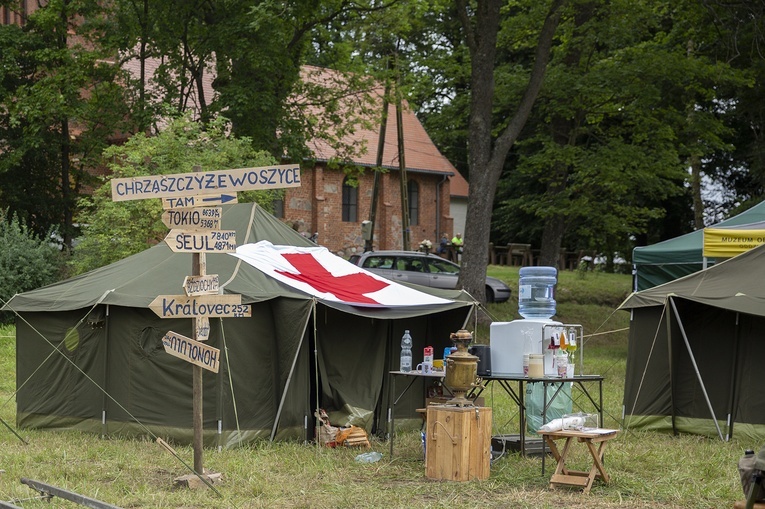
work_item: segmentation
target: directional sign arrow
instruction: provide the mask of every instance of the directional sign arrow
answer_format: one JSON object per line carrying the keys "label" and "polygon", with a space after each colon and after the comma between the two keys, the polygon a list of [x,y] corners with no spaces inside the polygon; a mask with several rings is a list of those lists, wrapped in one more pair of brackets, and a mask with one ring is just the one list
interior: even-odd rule
{"label": "directional sign arrow", "polygon": [[192,207],[213,206],[229,203],[232,204],[238,203],[238,199],[236,194],[212,194],[208,195],[201,195],[185,196],[162,198],[163,209],[188,208]]}
{"label": "directional sign arrow", "polygon": [[247,168],[165,175],[156,175],[111,179],[112,201],[118,201],[195,195],[200,194],[231,193],[239,191],[296,187],[301,185],[300,166],[295,164],[288,164],[265,167]]}
{"label": "directional sign arrow", "polygon": [[174,229],[169,232],[164,240],[173,252],[181,252],[206,253],[208,252],[219,253],[236,252],[236,239],[234,230],[189,231]]}
{"label": "directional sign arrow", "polygon": [[169,354],[216,373],[219,371],[220,350],[182,335],[176,333],[172,331],[169,331],[163,338],[163,346],[165,350]]}
{"label": "directional sign arrow", "polygon": [[186,295],[190,296],[207,295],[211,295],[218,294],[219,288],[219,277],[216,273],[211,275],[195,276],[186,276],[184,280],[183,285]]}
{"label": "directional sign arrow", "polygon": [[208,230],[219,229],[221,225],[222,211],[221,207],[201,207],[197,208],[186,208],[165,210],[162,215],[162,222],[169,228],[179,227],[193,229],[204,229]]}
{"label": "directional sign arrow", "polygon": [[204,295],[196,296],[174,295],[159,295],[149,304],[149,308],[161,318],[191,318],[203,316],[212,317],[251,317],[251,306],[241,304],[241,294],[226,294],[224,295]]}

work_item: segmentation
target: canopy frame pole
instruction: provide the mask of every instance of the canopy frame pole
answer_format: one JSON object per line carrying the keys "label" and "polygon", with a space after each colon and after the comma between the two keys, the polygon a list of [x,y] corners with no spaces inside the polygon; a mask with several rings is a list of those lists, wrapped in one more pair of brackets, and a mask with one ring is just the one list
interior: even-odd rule
{"label": "canopy frame pole", "polygon": [[712,406],[703,380],[700,374],[692,349],[685,331],[673,298],[669,296],[669,301],[677,321],[693,366],[698,380],[705,398],[708,407],[719,436],[721,440],[725,441]]}
{"label": "canopy frame pole", "polygon": [[313,310],[315,310],[316,300],[312,298],[312,313],[307,318],[303,327],[303,331],[292,362],[289,373],[285,382],[285,385],[276,415],[274,421],[270,437],[270,442],[274,441],[281,415],[287,396],[288,391],[290,387],[291,381],[294,374],[308,325],[308,321],[313,314]]}

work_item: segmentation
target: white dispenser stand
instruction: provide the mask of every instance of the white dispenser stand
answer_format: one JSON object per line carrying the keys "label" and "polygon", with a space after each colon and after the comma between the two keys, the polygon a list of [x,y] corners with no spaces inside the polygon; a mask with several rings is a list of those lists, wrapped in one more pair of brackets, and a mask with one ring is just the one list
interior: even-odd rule
{"label": "white dispenser stand", "polygon": [[[548,349],[550,337],[555,333],[559,335],[562,329],[555,327],[562,324],[553,320],[537,318],[531,319],[527,318],[505,322],[495,322],[490,325],[490,345],[492,374],[523,374],[523,357],[525,353],[539,353],[544,354],[544,371],[546,376],[557,376],[557,371],[554,366],[553,358],[554,350]],[[543,339],[543,332],[547,337]]]}

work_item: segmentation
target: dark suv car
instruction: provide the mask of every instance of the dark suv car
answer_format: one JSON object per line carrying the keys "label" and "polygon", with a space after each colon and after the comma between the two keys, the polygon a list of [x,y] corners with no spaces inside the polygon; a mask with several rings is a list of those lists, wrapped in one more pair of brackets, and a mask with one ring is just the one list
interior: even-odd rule
{"label": "dark suv car", "polygon": [[[427,254],[415,251],[399,251],[392,250],[368,252],[350,256],[350,262],[374,273],[394,281],[404,281],[430,287],[446,289],[455,289],[457,284],[460,269],[459,265],[433,254]],[[511,297],[511,290],[505,283],[498,279],[486,276],[486,296],[487,302],[505,302]]]}

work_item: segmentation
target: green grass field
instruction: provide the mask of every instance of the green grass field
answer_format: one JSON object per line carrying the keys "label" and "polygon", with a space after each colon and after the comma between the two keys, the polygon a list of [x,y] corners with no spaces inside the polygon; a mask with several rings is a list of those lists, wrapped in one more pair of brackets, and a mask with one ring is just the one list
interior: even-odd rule
{"label": "green grass field", "polygon": [[[0,426],[0,500],[25,508],[82,507],[56,498],[51,504],[36,497],[37,493],[19,482],[21,478],[34,479],[124,508],[295,508],[375,508],[433,507],[454,508],[730,508],[736,499],[743,499],[735,464],[745,448],[759,448],[760,444],[729,442],[695,436],[675,436],[626,430],[610,443],[606,456],[606,467],[612,478],[608,485],[597,482],[588,496],[569,489],[548,490],[548,480],[554,466],[548,458],[546,475],[541,474],[541,458],[508,454],[492,464],[490,479],[463,483],[426,479],[419,431],[398,433],[394,458],[389,457],[388,443],[372,438],[372,449],[384,453],[381,461],[368,465],[353,461],[359,449],[331,449],[296,443],[262,443],[234,450],[205,450],[204,467],[223,474],[223,482],[210,489],[193,490],[173,488],[173,478],[189,473],[181,462],[152,441],[111,439],[71,432],[15,430],[15,355],[14,328],[0,328],[0,419],[24,439],[23,443],[7,426]],[[557,320],[583,324],[586,340],[583,346],[585,373],[604,375],[605,427],[620,427],[629,314],[615,309],[629,292],[630,276],[596,273],[563,272],[559,275]],[[517,423],[517,410],[504,394],[495,390],[485,395],[493,400],[495,432]],[[516,300],[486,308],[495,321],[518,319]],[[505,280],[516,293],[518,268],[491,266],[488,273]],[[175,447],[186,464],[194,464],[190,447]],[[478,325],[475,335],[477,342],[488,342],[488,326]],[[571,467],[588,467],[585,455],[576,453]]]}

